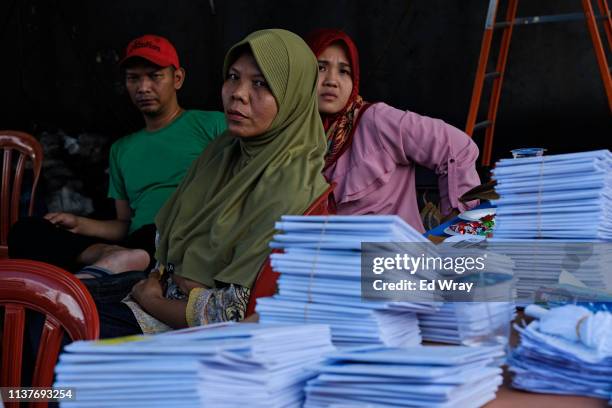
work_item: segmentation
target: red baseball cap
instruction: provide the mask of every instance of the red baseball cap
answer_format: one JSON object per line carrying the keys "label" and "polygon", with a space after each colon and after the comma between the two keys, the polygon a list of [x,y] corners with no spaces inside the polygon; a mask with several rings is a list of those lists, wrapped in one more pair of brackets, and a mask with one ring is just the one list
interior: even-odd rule
{"label": "red baseball cap", "polygon": [[155,35],[144,35],[133,40],[127,45],[125,56],[119,63],[120,65],[124,64],[127,59],[134,57],[138,57],[143,58],[161,67],[174,66],[177,70],[179,67],[179,61],[177,53],[174,47],[170,41],[163,37]]}

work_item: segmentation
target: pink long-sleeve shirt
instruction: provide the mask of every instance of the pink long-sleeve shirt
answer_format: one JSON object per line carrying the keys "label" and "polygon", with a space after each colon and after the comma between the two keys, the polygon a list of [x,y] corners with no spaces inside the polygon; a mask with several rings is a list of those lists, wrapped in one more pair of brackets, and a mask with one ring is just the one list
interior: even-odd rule
{"label": "pink long-sleeve shirt", "polygon": [[334,192],[339,214],[348,215],[379,214],[397,214],[418,231],[425,232],[420,216],[416,197],[415,164],[434,170],[438,177],[442,214],[446,215],[454,208],[463,211],[473,207],[478,202],[462,203],[457,198],[481,182],[474,166],[479,154],[477,146],[466,134],[443,121],[396,109],[384,103],[376,103],[364,112],[353,136],[352,145],[336,162],[325,171],[326,179],[336,183]]}

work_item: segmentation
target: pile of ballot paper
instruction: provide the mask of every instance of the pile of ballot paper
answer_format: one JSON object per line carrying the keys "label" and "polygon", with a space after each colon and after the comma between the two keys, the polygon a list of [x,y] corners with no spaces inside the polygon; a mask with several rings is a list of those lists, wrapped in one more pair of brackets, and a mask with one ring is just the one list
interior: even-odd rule
{"label": "pile of ballot paper", "polygon": [[514,263],[511,258],[488,249],[483,241],[473,241],[465,240],[449,244],[445,243],[438,246],[441,256],[482,256],[486,258],[484,271],[460,276],[456,280],[470,280],[479,284],[471,292],[472,299],[466,299],[460,302],[452,301],[446,303],[433,313],[425,314],[419,314],[419,322],[423,340],[451,344],[475,345],[492,344],[505,344],[509,336],[510,324],[515,314],[515,292]]}
{"label": "pile of ballot paper", "polygon": [[334,353],[327,356],[324,364],[315,368],[319,373],[318,377],[308,382],[306,389],[306,397],[305,408],[331,407],[369,407],[479,407],[494,399],[497,390],[502,382],[501,370],[493,361],[504,353],[499,347],[430,346],[403,349],[385,348],[362,348]]}
{"label": "pile of ballot paper", "polygon": [[322,323],[331,325],[333,343],[339,347],[345,347],[369,345],[383,345],[397,347],[406,347],[420,344],[421,340],[416,312],[425,313],[435,310],[437,303],[431,302],[363,301],[361,287],[361,242],[405,242],[430,244],[426,239],[397,216],[284,216],[275,226],[283,233],[275,235],[271,247],[283,249],[283,253],[272,253],[271,260],[273,269],[281,274],[278,283],[278,294],[272,297],[258,299],[256,309],[263,323]]}
{"label": "pile of ballot paper", "polygon": [[54,387],[74,387],[76,394],[76,400],[63,402],[60,406],[79,407],[207,407],[301,407],[305,382],[313,377],[313,372],[304,369],[321,361],[324,354],[334,350],[331,343],[329,327],[324,325],[303,325],[223,324],[180,330],[153,336],[138,336],[98,341],[79,341],[66,346],[56,367],[56,380]]}
{"label": "pile of ballot paper", "polygon": [[497,182],[496,191],[500,195],[500,199],[492,202],[497,208],[494,238],[515,238],[528,239],[535,238],[612,241],[612,219],[609,215],[612,211],[612,153],[608,150],[524,158],[500,160],[492,171],[494,177]]}
{"label": "pile of ballot paper", "polygon": [[508,360],[509,370],[514,373],[512,385],[517,388],[533,392],[570,395],[580,395],[608,399],[612,397],[612,356],[603,357],[595,350],[586,346],[579,342],[567,340],[561,337],[544,333],[539,330],[540,321],[534,321],[526,327],[516,327],[520,334],[520,344],[511,354]]}
{"label": "pile of ballot paper", "polygon": [[419,314],[419,322],[423,340],[451,344],[476,345],[498,343],[502,345],[506,344],[509,337],[510,323],[515,318],[515,302],[454,302],[444,304],[439,310],[432,314]]}
{"label": "pile of ballot paper", "polygon": [[562,276],[572,276],[572,282],[594,290],[612,290],[612,276],[609,272],[609,266],[612,262],[612,243],[571,242],[564,240],[542,240],[538,239],[530,240],[521,240],[493,239],[489,242],[496,250],[503,253],[512,258],[515,264],[514,273],[516,280],[516,292],[520,304],[528,304],[534,301],[536,292],[542,288],[549,287],[562,283]]}
{"label": "pile of ballot paper", "polygon": [[[520,305],[534,300],[534,293],[541,287],[557,284],[563,270],[570,272],[587,287],[612,290],[612,275],[608,273],[608,266],[612,261],[612,252],[608,247],[612,241],[612,153],[608,150],[515,159],[503,159],[496,164],[493,174],[497,182],[496,190],[501,198],[493,202],[497,207],[495,236],[490,242],[497,250],[510,256],[516,262],[517,293]],[[578,242],[593,244],[582,246]]]}

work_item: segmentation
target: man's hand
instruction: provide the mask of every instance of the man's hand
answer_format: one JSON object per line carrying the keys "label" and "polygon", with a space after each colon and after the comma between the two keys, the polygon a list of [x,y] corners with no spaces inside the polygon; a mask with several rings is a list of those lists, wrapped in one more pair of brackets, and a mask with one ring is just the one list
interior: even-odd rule
{"label": "man's hand", "polygon": [[136,283],[132,288],[131,295],[136,301],[140,305],[146,310],[148,302],[159,300],[163,300],[164,298],[161,284],[159,280],[159,275],[153,272],[149,277]]}
{"label": "man's hand", "polygon": [[44,218],[52,223],[57,226],[68,230],[74,233],[79,233],[79,226],[80,217],[72,214],[61,212],[57,213],[56,212],[52,213],[49,213],[44,216]]}
{"label": "man's hand", "polygon": [[131,221],[132,211],[126,200],[115,200],[116,211],[117,213],[116,219],[108,220],[97,220],[82,216],[79,216],[63,212],[55,212],[49,213],[43,217],[55,225],[73,233],[115,242],[119,242],[127,236]]}

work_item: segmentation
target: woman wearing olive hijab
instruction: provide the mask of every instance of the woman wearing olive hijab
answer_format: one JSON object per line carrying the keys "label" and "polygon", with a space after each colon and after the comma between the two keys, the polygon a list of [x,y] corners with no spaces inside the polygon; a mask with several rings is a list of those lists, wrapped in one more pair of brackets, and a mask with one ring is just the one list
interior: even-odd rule
{"label": "woman wearing olive hijab", "polygon": [[301,214],[329,187],[321,174],[326,147],[325,136],[317,108],[317,61],[302,39],[289,31],[274,29],[255,32],[231,48],[225,57],[222,97],[229,130],[213,142],[194,164],[177,190],[157,216],[159,242],[156,255],[158,267],[151,277],[138,283],[132,290],[131,299],[121,304],[122,312],[104,305],[99,309],[101,320],[101,338],[140,332],[151,333],[177,328],[244,318],[251,288],[262,264],[270,253],[268,244],[274,232],[274,223],[282,214]]}

